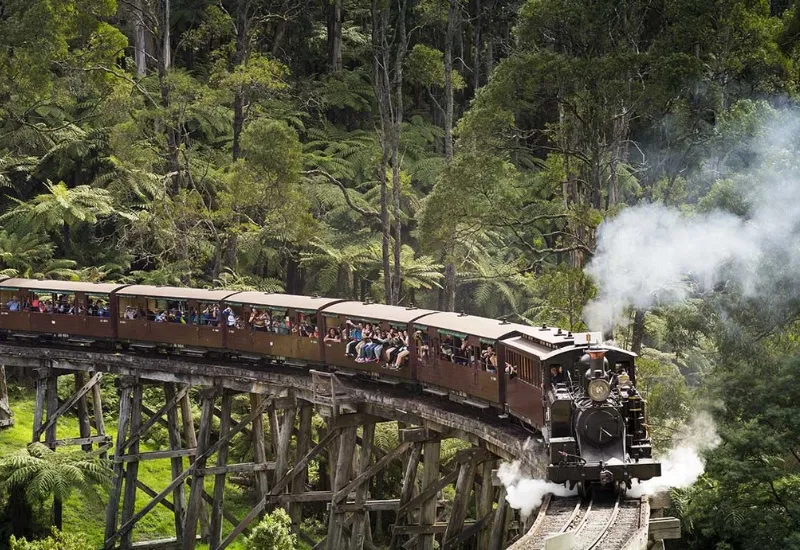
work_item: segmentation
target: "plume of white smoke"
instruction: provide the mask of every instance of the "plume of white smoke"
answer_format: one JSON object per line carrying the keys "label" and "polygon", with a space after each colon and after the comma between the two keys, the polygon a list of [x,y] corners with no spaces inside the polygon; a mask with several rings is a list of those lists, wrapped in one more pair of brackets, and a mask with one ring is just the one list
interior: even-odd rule
{"label": "plume of white smoke", "polygon": [[546,494],[551,493],[557,496],[569,496],[577,493],[567,489],[562,485],[540,479],[532,479],[522,474],[519,461],[515,461],[511,463],[502,463],[498,471],[498,477],[505,487],[507,492],[506,499],[511,507],[519,510],[523,517],[529,516],[533,510],[541,505]]}
{"label": "plume of white smoke", "polygon": [[724,281],[733,281],[741,285],[746,295],[752,297],[771,296],[775,288],[800,287],[800,179],[797,169],[799,117],[787,115],[781,118],[781,126],[766,128],[748,150],[756,154],[755,169],[731,175],[746,198],[749,208],[747,220],[722,210],[688,216],[678,209],[656,204],[643,204],[626,209],[618,216],[605,222],[599,229],[596,253],[586,272],[598,283],[599,295],[585,309],[584,316],[591,330],[605,330],[616,324],[624,326],[626,310],[630,307],[645,309],[655,305],[677,303],[687,298],[695,285],[707,288]]}
{"label": "plume of white smoke", "polygon": [[672,488],[684,488],[693,484],[705,471],[705,464],[702,454],[716,447],[720,442],[713,420],[709,414],[701,412],[693,416],[692,421],[674,436],[670,449],[658,458],[662,466],[662,475],[633,486],[628,495],[634,497],[651,494]]}

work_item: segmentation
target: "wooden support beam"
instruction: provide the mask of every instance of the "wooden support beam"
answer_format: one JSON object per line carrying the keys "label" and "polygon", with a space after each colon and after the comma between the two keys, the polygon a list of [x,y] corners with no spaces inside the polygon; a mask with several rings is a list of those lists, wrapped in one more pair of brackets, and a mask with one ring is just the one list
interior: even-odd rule
{"label": "wooden support beam", "polygon": [[[140,461],[183,457],[195,455],[197,451],[196,449],[178,449],[174,450],[155,451],[132,454],[128,454],[114,458],[114,462],[122,462],[126,463],[136,461]],[[136,444],[133,444],[132,449]]]}
{"label": "wooden support beam", "polygon": [[[194,550],[198,523],[203,503],[202,494],[204,490],[204,476],[197,473],[197,470],[205,468],[207,457],[206,451],[209,445],[212,426],[214,402],[216,395],[216,389],[210,389],[202,391],[201,402],[201,415],[200,430],[198,439],[197,456],[189,471],[193,470],[191,486],[184,525],[184,533],[183,550]],[[220,437],[220,441],[225,441],[226,443],[218,447],[226,446],[227,439]]]}
{"label": "wooden support beam", "polygon": [[286,472],[288,468],[291,438],[294,430],[294,424],[296,413],[296,408],[289,408],[284,410],[284,415],[279,423],[280,427],[278,435],[278,443],[276,449],[276,458],[275,479],[281,478]]}
{"label": "wooden support beam", "polygon": [[342,530],[345,515],[337,511],[336,506],[339,500],[346,498],[349,492],[348,485],[352,472],[353,456],[355,450],[356,426],[343,428],[340,433],[338,459],[336,465],[335,481],[332,487],[334,494],[328,524],[328,541],[327,546],[328,550],[338,550],[347,546],[344,542]]}
{"label": "wooden support beam", "polygon": [[[224,508],[223,507],[222,514],[224,519],[234,526],[238,525],[239,521],[235,516]],[[207,491],[203,490],[202,498],[208,504],[213,506],[213,498]],[[187,484],[191,484],[191,480],[187,480]],[[198,540],[203,540],[199,538]]]}
{"label": "wooden support beam", "polygon": [[490,459],[494,456],[489,451],[484,448],[476,447],[470,447],[472,448],[462,449],[456,452],[453,461],[460,463],[468,462],[479,463]]}
{"label": "wooden support beam", "polygon": [[478,548],[488,548],[493,505],[494,488],[491,483],[491,473],[494,466],[494,460],[484,461],[481,467],[481,481],[480,490],[477,497],[476,510],[477,517],[481,518],[488,515],[487,520],[481,526],[481,530],[478,539]]}
{"label": "wooden support beam", "polygon": [[266,471],[270,471],[275,469],[275,462],[269,462],[265,463],[245,463],[231,464],[223,466],[207,467],[203,469],[196,470],[204,476],[237,473],[254,473]]}
{"label": "wooden support beam", "polygon": [[681,524],[679,518],[669,517],[663,517],[661,518],[650,518],[648,526],[649,534],[650,537],[657,541],[672,539],[681,539]]}
{"label": "wooden support beam", "polygon": [[[167,410],[167,427],[171,450],[176,451],[181,450],[182,445],[178,415],[178,407],[180,398],[176,399],[177,394],[174,383],[164,383],[164,391],[165,401],[176,403]],[[173,491],[173,497],[174,505],[173,510],[176,539],[179,545],[183,545],[183,526],[185,519],[186,504],[185,487],[182,483],[177,485]],[[183,458],[174,456],[171,460],[171,476],[173,480],[183,472]],[[156,415],[151,412],[151,418]],[[157,495],[153,494],[151,498]]]}
{"label": "wooden support beam", "polygon": [[223,550],[228,547],[233,540],[246,529],[250,522],[262,512],[268,501],[281,492],[299,473],[305,469],[310,461],[331,441],[338,435],[338,430],[331,430],[325,437],[300,460],[292,467],[282,479],[278,480],[272,490],[257,503],[246,516],[222,542],[218,550]]}
{"label": "wooden support beam", "polygon": [[[368,497],[369,489],[369,482],[360,484],[356,487],[354,505],[357,508],[354,511],[352,533],[350,543],[350,548],[357,550],[363,550],[369,519],[369,512],[365,505]],[[375,430],[375,423],[370,423],[363,426],[360,448],[360,452],[358,458],[358,468],[356,472],[356,479],[358,479],[369,469],[371,461]]]}
{"label": "wooden support beam", "polygon": [[[213,549],[217,547],[221,541],[222,531],[222,518],[226,472],[223,471],[215,475],[214,484],[214,491],[211,516],[209,547]],[[231,414],[233,395],[228,392],[223,394],[222,401],[220,425],[220,437],[225,437],[230,430],[231,420]],[[217,454],[217,467],[224,467],[227,462],[228,449],[229,445],[223,445],[219,450]],[[198,470],[197,477],[203,478],[202,470]]]}
{"label": "wooden support beam", "polygon": [[[193,413],[189,394],[187,392],[180,401],[181,415],[181,420],[183,425],[184,439],[187,448],[197,448],[197,438],[194,423]],[[209,530],[209,519],[207,511],[204,507],[200,514],[201,538],[207,537]],[[193,464],[197,457],[189,455],[189,465]],[[178,486],[183,486],[182,482],[175,485]],[[185,510],[183,520],[185,523]],[[173,478],[173,481],[178,478]],[[179,476],[183,474],[182,471]]]}
{"label": "wooden support beam", "polygon": [[[86,395],[84,394],[79,397],[77,401],[77,413],[80,438],[87,438],[91,437],[91,426]],[[74,378],[75,391],[78,393],[85,383],[85,375],[83,371],[75,371]],[[88,452],[92,452],[92,442],[82,444],[82,450]]]}
{"label": "wooden support beam", "polygon": [[[110,494],[105,525],[105,540],[109,540],[117,532],[117,520],[121,495],[124,481],[123,476],[123,472],[124,466],[122,462],[113,464],[114,474],[113,484]],[[120,409],[115,451],[114,455],[118,456],[122,454],[122,450],[121,445],[126,436],[130,421],[131,413],[131,395],[132,391],[129,380],[124,377],[121,381],[120,399],[119,402]]]}
{"label": "wooden support beam", "polygon": [[[102,402],[100,383],[99,382],[92,387],[92,393],[93,415],[95,427],[98,436],[105,436],[106,434],[105,422],[104,422]],[[107,459],[107,452],[104,451],[99,454],[102,459]]]}
{"label": "wooden support beam", "polygon": [[498,496],[497,507],[492,522],[492,526],[489,543],[488,550],[503,550],[505,547],[506,521],[508,515],[507,512],[508,507],[506,499],[506,488],[502,485]]}
{"label": "wooden support beam", "polygon": [[[152,498],[156,496],[157,492],[141,481],[137,479],[136,483],[136,487]],[[160,504],[168,509],[174,513],[175,509],[173,503],[166,499],[163,499]]]}
{"label": "wooden support beam", "polygon": [[[191,466],[178,477],[174,479],[170,485],[159,493],[160,494],[147,504],[128,522],[122,525],[117,531],[107,538],[104,544],[104,548],[108,550],[113,547],[115,541],[129,531],[133,526],[137,522],[150,511],[173,490],[178,483],[183,483],[188,476],[194,473],[198,466],[198,459],[206,459],[218,451],[221,446],[226,444],[248,424],[257,416],[261,414],[268,404],[270,400],[266,400],[258,407],[251,411],[250,415],[232,428],[227,437],[220,437],[218,441],[200,454],[195,459]],[[190,537],[188,532],[184,529],[186,538]]]}
{"label": "wooden support beam", "polygon": [[[121,520],[123,524],[129,521],[134,514],[136,495],[136,481],[138,478],[138,462],[139,444],[137,439],[127,450],[135,457],[127,465],[125,469],[125,482]],[[142,415],[141,407],[143,392],[143,385],[137,380],[133,388],[130,429],[131,433],[136,432],[140,426]],[[120,548],[126,550],[130,548],[132,544],[132,532],[129,531],[122,536],[121,541]],[[123,457],[116,455],[115,459]],[[125,452],[124,448],[120,451]]]}
{"label": "wooden support beam", "polygon": [[14,415],[9,405],[7,382],[6,378],[5,365],[0,364],[0,427],[11,426],[14,424]]}
{"label": "wooden support beam", "polygon": [[[48,415],[47,420],[44,425],[39,430],[38,434],[34,432],[34,439],[37,439],[40,434],[49,430],[54,426],[58,418],[77,403],[79,399],[83,398],[93,385],[97,383],[102,376],[102,372],[96,372],[80,389],[59,407],[57,409],[50,410],[51,403],[48,399]],[[57,376],[52,376],[55,387],[54,401],[57,405]],[[48,386],[50,383],[48,378],[48,380]],[[51,439],[55,440],[55,436]]]}
{"label": "wooden support beam", "polygon": [[[442,550],[451,550],[457,548],[462,543],[468,540],[478,533],[489,520],[493,514],[491,511],[484,515],[478,520],[473,523],[465,522],[464,524],[464,528],[454,536],[448,539],[442,546]],[[444,538],[448,538],[446,534]],[[478,548],[482,548],[479,545]]]}
{"label": "wooden support beam", "polygon": [[37,441],[41,433],[45,433],[45,443],[50,449],[55,449],[56,432],[57,426],[56,421],[59,415],[57,384],[58,376],[54,370],[51,370],[51,374],[47,379],[46,385],[47,399],[47,421],[36,436]]}
{"label": "wooden support beam", "polygon": [[[406,451],[412,446],[412,442],[406,442],[401,444],[386,455],[345,486],[336,492],[334,496],[334,501],[338,502],[346,498],[351,491],[363,483],[367,481],[391,462],[395,458]],[[348,455],[349,459],[353,455]]]}
{"label": "wooden support beam", "polygon": [[[423,542],[427,536],[430,540],[434,540],[434,535],[445,533],[448,524],[443,522],[437,522],[432,524],[423,524],[399,526],[394,526],[392,531],[396,531],[399,535],[421,535],[420,538]],[[468,521],[463,524],[468,527],[472,526],[475,523],[472,521]]]}
{"label": "wooden support beam", "polygon": [[433,484],[427,487],[418,495],[401,506],[398,511],[398,514],[400,514],[417,507],[431,498],[435,497],[438,493],[457,479],[458,474],[458,470],[453,470],[437,481]]}
{"label": "wooden support beam", "polygon": [[[263,416],[259,414],[252,419],[252,440],[254,455],[254,462],[258,464],[265,464],[267,459],[264,435]],[[268,492],[269,488],[267,470],[256,473],[255,479],[256,493],[256,498],[263,498]],[[264,407],[265,403],[264,395],[252,393],[250,395],[250,405],[252,410]]]}
{"label": "wooden support beam", "polygon": [[73,446],[80,445],[85,448],[87,445],[91,450],[91,445],[94,444],[102,445],[111,442],[112,438],[110,436],[102,435],[96,435],[98,436],[93,436],[77,438],[70,438],[55,440],[53,443],[54,447]]}
{"label": "wooden support beam", "polygon": [[42,431],[41,429],[47,398],[47,377],[50,369],[35,369],[36,381],[36,398],[33,425],[32,442],[39,442]]}
{"label": "wooden support beam", "polygon": [[[423,478],[422,482],[423,490],[435,484],[439,478],[440,454],[440,440],[424,442],[423,447],[424,458],[423,467]],[[433,525],[436,519],[436,498],[432,497],[423,502],[420,508],[420,524],[423,526],[429,526]],[[420,550],[433,550],[435,539],[433,533],[420,533]]]}
{"label": "wooden support beam", "polygon": [[399,442],[422,442],[442,438],[442,434],[426,428],[412,428],[408,429],[399,429]]}
{"label": "wooden support beam", "polygon": [[[305,455],[308,451],[311,439],[313,407],[309,402],[301,402],[299,418],[299,422],[295,454],[295,457],[300,457]],[[293,503],[289,505],[289,514],[291,518],[294,532],[299,532],[302,521],[302,505],[299,503]],[[301,494],[305,489],[305,485],[307,477],[307,468],[304,468],[300,474],[293,479],[291,485],[291,494]]]}
{"label": "wooden support beam", "polygon": [[443,541],[446,545],[449,540],[453,539],[462,531],[468,508],[474,480],[476,466],[475,462],[469,461],[460,464],[455,494],[450,517]]}
{"label": "wooden support beam", "polygon": [[155,424],[159,421],[163,422],[163,415],[175,407],[178,403],[188,391],[189,387],[184,385],[178,392],[171,396],[159,410],[151,415],[149,419],[141,425],[137,431],[132,433],[132,434],[123,444],[123,448],[127,448],[137,441]]}
{"label": "wooden support beam", "polygon": [[292,493],[277,495],[271,497],[274,502],[285,503],[321,502],[330,502],[334,493],[331,491],[309,491],[299,494],[292,494]]}
{"label": "wooden support beam", "polygon": [[[395,521],[395,525],[401,525],[406,522],[406,517],[408,509],[407,505],[411,500],[416,480],[418,467],[423,446],[422,442],[415,442],[405,468],[400,497],[399,507]],[[392,530],[389,546],[391,550],[395,550],[399,542],[398,533]]]}

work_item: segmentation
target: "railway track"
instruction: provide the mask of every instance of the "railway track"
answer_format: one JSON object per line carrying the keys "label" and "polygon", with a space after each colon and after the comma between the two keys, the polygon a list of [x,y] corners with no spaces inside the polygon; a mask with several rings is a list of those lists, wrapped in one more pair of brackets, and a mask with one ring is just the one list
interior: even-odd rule
{"label": "railway track", "polygon": [[578,497],[555,497],[548,495],[545,499],[530,531],[509,548],[515,550],[544,550],[546,537],[562,533],[572,532],[574,536],[573,550],[630,550],[637,547],[634,540],[647,520],[643,515],[642,503],[639,499],[613,498],[596,498],[583,500]]}

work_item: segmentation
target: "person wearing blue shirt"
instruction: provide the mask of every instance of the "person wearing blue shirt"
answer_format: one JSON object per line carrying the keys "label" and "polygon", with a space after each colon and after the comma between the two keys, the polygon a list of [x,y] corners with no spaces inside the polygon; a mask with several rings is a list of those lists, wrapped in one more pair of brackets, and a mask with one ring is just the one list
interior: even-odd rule
{"label": "person wearing blue shirt", "polygon": [[19,311],[20,304],[17,298],[13,297],[6,305],[9,311],[11,312],[15,312]]}

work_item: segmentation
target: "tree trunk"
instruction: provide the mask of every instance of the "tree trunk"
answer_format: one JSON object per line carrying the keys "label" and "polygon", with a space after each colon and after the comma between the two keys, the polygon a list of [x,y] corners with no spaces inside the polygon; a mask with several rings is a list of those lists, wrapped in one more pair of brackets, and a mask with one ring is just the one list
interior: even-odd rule
{"label": "tree trunk", "polygon": [[481,0],[475,0],[475,21],[473,43],[473,97],[480,86],[481,66],[481,42],[482,24],[483,20],[481,10]]}
{"label": "tree trunk", "polygon": [[394,115],[392,133],[393,203],[395,231],[394,248],[394,266],[392,296],[391,304],[395,305],[399,303],[400,298],[401,280],[402,219],[400,206],[401,188],[400,157],[399,152],[401,131],[403,118],[403,65],[405,58],[407,43],[405,19],[407,0],[402,0],[399,4],[399,11],[397,21],[397,33],[398,39],[394,71],[394,103],[392,108]]}
{"label": "tree trunk", "polygon": [[164,65],[167,70],[171,67],[171,38],[170,23],[171,19],[170,16],[171,11],[170,0],[164,0],[163,27],[163,49]]}
{"label": "tree trunk", "polygon": [[144,22],[145,8],[143,0],[138,0],[134,11],[135,39],[135,59],[137,75],[141,77],[146,75],[147,71],[146,44],[146,27]]}
{"label": "tree trunk", "polygon": [[392,304],[392,295],[390,249],[391,230],[388,206],[387,170],[391,156],[391,150],[393,121],[391,114],[391,84],[389,76],[389,58],[387,49],[388,6],[384,6],[377,0],[373,0],[372,7],[373,31],[372,35],[373,45],[373,83],[378,102],[380,117],[380,140],[382,152],[377,175],[380,186],[380,216],[382,232],[382,265],[384,277],[384,299],[387,304]]}
{"label": "tree trunk", "polygon": [[331,72],[337,72],[342,70],[342,56],[341,52],[342,40],[342,0],[329,0],[328,5],[328,20],[327,25],[328,37],[327,41],[328,47],[328,58],[329,68]]}
{"label": "tree trunk", "polygon": [[53,525],[61,532],[63,525],[63,502],[59,498],[54,498],[53,507]]}
{"label": "tree trunk", "polygon": [[229,267],[234,270],[236,269],[236,263],[238,252],[238,234],[232,234],[228,239],[226,248],[225,259],[225,264]]}
{"label": "tree trunk", "polygon": [[445,296],[445,311],[455,311],[456,279],[456,268],[451,252],[448,256],[448,260],[445,269],[445,280],[444,284]]}
{"label": "tree trunk", "polygon": [[644,322],[645,320],[645,311],[641,309],[636,309],[634,314],[633,329],[631,350],[638,355],[641,351],[644,336],[645,326]]}
{"label": "tree trunk", "polygon": [[[244,62],[246,55],[248,24],[247,14],[250,0],[239,0],[237,4],[236,25],[236,41],[235,50],[233,58],[233,70]],[[232,158],[235,162],[241,155],[240,141],[244,123],[244,92],[240,87],[235,90],[234,103],[233,130]]]}
{"label": "tree trunk", "polygon": [[445,38],[444,65],[445,101],[444,126],[445,156],[448,163],[453,159],[453,120],[454,98],[452,78],[453,66],[452,56],[453,42],[457,13],[457,0],[449,0],[447,27]]}

